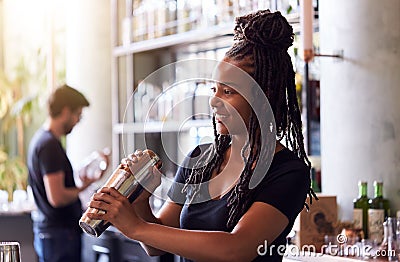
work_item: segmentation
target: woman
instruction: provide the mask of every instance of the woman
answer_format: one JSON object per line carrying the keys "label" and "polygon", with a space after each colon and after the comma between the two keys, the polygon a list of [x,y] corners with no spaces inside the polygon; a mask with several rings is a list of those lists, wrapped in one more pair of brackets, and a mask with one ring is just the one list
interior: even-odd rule
{"label": "woman", "polygon": [[[301,128],[301,119],[295,89],[293,68],[287,50],[293,41],[293,32],[291,27],[283,16],[278,12],[272,13],[266,9],[236,19],[235,43],[226,55],[218,70],[222,80],[234,76],[234,68],[240,68],[255,80],[269,100],[276,124],[276,138],[273,142],[272,162],[268,170],[264,170],[265,175],[255,187],[249,186],[256,166],[265,160],[262,149],[264,145],[261,134],[263,126],[251,104],[252,90],[239,90],[222,81],[213,86],[214,96],[209,101],[214,113],[213,121],[215,136],[215,144],[198,146],[186,159],[175,177],[177,184],[184,184],[182,189],[174,185],[169,192],[170,201],[166,201],[156,218],[149,208],[149,193],[143,194],[131,205],[119,192],[112,188],[104,188],[92,198],[90,206],[106,211],[106,214],[91,214],[90,218],[108,220],[124,234],[128,237],[140,241],[150,255],[159,255],[165,252],[177,254],[185,260],[206,261],[281,261],[284,253],[287,235],[291,229],[295,219],[305,203],[307,193],[311,193],[309,173],[310,164],[305,153]],[[202,165],[189,169],[191,160],[201,158]],[[124,161],[133,166],[137,159],[134,154]],[[280,142],[284,137],[291,150],[283,146]]]}

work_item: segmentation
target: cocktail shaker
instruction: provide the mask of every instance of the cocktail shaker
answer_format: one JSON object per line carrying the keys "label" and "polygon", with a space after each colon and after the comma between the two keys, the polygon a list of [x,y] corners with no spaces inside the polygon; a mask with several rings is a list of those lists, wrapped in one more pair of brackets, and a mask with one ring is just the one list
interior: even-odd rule
{"label": "cocktail shaker", "polygon": [[21,261],[20,256],[20,244],[17,242],[0,242],[0,262],[19,262]]}
{"label": "cocktail shaker", "polygon": [[[138,161],[133,165],[132,170],[125,164],[120,164],[106,182],[103,187],[112,187],[119,191],[123,195],[127,197],[131,203],[138,197],[143,190],[142,184],[146,181],[151,168],[155,166],[160,169],[162,163],[159,157],[151,150],[144,150],[142,155],[138,157]],[[93,236],[98,237],[110,226],[110,223],[103,220],[97,220],[91,219],[86,215],[89,213],[104,213],[104,211],[94,208],[89,207],[82,216],[79,222],[80,227],[88,234]]]}

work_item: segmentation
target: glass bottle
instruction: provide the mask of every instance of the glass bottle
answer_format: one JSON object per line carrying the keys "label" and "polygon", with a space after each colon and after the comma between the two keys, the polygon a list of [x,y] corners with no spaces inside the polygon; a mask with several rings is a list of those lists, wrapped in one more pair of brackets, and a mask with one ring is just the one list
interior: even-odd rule
{"label": "glass bottle", "polygon": [[190,18],[191,8],[188,0],[177,0],[177,20],[178,24],[177,31],[178,33],[182,33],[191,30],[191,23]]}
{"label": "glass bottle", "polygon": [[396,231],[396,238],[400,249],[400,211],[397,211],[397,216]]}
{"label": "glass bottle", "polygon": [[82,175],[88,178],[93,179],[99,179],[104,172],[108,167],[108,157],[111,153],[110,149],[106,147],[101,152],[97,151],[92,152],[83,162]]}
{"label": "glass bottle", "polygon": [[196,86],[194,90],[192,102],[192,110],[193,114],[192,118],[193,120],[200,119],[206,119],[210,118],[211,114],[211,109],[209,105],[209,100],[211,95],[210,92],[211,88],[209,85],[211,84],[206,81],[201,81],[201,80],[195,82],[195,86]]}
{"label": "glass bottle", "polygon": [[359,193],[357,198],[353,200],[353,219],[354,227],[357,229],[362,229],[364,238],[368,239],[368,217],[369,199],[367,195],[367,182],[365,181],[359,181],[358,183]]}
{"label": "glass bottle", "polygon": [[3,262],[21,262],[20,242],[13,241],[11,242],[0,242],[0,261]]}
{"label": "glass bottle", "polygon": [[149,82],[146,82],[145,86],[146,92],[142,97],[141,104],[142,102],[142,122],[154,121],[158,119],[158,104],[156,103],[155,102],[158,96],[161,92],[160,87],[156,86]]}
{"label": "glass bottle", "polygon": [[390,217],[388,217],[386,221],[383,223],[384,233],[384,237],[382,242],[379,248],[381,254],[387,255],[386,256],[388,260],[389,261],[398,261],[397,258],[398,246],[396,240],[395,226],[396,224],[396,218]]}
{"label": "glass bottle", "polygon": [[383,223],[386,217],[390,216],[390,205],[389,200],[383,198],[383,182],[374,181],[374,198],[369,200],[368,219],[368,230],[369,238],[377,242],[377,243],[381,243],[383,238]]}
{"label": "glass bottle", "polygon": [[316,168],[312,167],[310,173],[311,171],[311,187],[315,193],[320,193],[321,191],[319,186],[318,183],[316,175]]}
{"label": "glass bottle", "polygon": [[134,108],[134,121],[136,122],[140,122],[144,121],[143,112],[143,97],[146,93],[146,85],[144,81],[143,80],[139,80],[138,85],[134,92],[133,98]]}
{"label": "glass bottle", "polygon": [[148,25],[146,8],[145,3],[145,1],[140,0],[136,0],[135,2],[134,0],[133,21],[133,41],[142,41],[147,39],[147,29]]}
{"label": "glass bottle", "polygon": [[175,0],[165,0],[165,4],[166,6],[165,10],[166,14],[166,35],[172,35],[177,33],[177,1]]}

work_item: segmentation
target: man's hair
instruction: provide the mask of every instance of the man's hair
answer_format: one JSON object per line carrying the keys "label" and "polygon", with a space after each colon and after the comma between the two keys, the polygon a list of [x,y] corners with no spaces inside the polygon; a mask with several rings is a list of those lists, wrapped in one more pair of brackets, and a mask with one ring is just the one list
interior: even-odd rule
{"label": "man's hair", "polygon": [[80,108],[89,106],[89,102],[82,93],[75,89],[65,84],[54,90],[51,94],[48,99],[48,110],[50,117],[54,118],[58,116],[62,111],[64,107],[68,107],[72,112]]}

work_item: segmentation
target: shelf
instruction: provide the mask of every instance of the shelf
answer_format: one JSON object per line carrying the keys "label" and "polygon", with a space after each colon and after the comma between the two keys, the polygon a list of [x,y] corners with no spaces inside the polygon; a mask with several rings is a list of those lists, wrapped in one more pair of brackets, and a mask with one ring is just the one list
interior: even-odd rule
{"label": "shelf", "polygon": [[121,56],[154,50],[164,48],[170,47],[182,44],[196,43],[208,40],[226,35],[232,34],[234,26],[232,22],[228,24],[193,30],[186,32],[162,37],[138,42],[129,44],[129,45],[118,46],[114,48],[113,53],[114,56]]}
{"label": "shelf", "polygon": [[[114,47],[113,52],[113,56],[118,57],[137,53],[155,50],[163,48],[173,47],[178,45],[196,43],[208,41],[219,37],[226,36],[233,36],[234,22],[233,22],[226,23],[222,25],[218,25],[206,28],[202,28],[193,30],[187,32],[170,35],[157,38],[153,39],[145,40],[131,43],[127,45],[122,45]],[[299,14],[291,14],[286,16],[287,20],[291,25],[295,34],[298,34],[300,31]],[[314,20],[314,28],[318,28],[318,20]]]}
{"label": "shelf", "polygon": [[120,134],[143,133],[148,133],[171,132],[177,132],[188,131],[192,127],[212,127],[212,119],[205,119],[203,120],[190,120],[185,122],[171,121],[167,121],[163,122],[159,121],[140,123],[123,123],[115,124],[112,131],[116,134]]}
{"label": "shelf", "polygon": [[[125,10],[119,0],[112,0],[111,4],[112,66],[112,81],[113,131],[113,164],[117,165],[123,151],[124,146],[135,148],[136,136],[140,137],[144,134],[149,133],[157,134],[169,132],[171,134],[181,134],[185,137],[192,127],[198,128],[203,127],[212,127],[212,119],[181,121],[151,121],[143,123],[123,122],[121,115],[126,104],[122,97],[131,97],[132,88],[138,80],[143,78],[166,64],[188,57],[192,54],[206,55],[208,51],[222,51],[214,54],[223,57],[223,49],[228,48],[233,44],[233,35],[235,26],[234,17],[230,21],[222,24],[194,29],[186,32],[169,35],[142,41],[124,42],[129,37],[133,37],[133,32],[123,31],[133,27],[122,24],[124,18],[132,18],[133,1],[125,1]],[[286,11],[281,11],[293,28],[294,34],[299,34],[300,29],[299,18],[299,13],[293,13],[285,15]],[[128,135],[134,138],[121,141],[121,135]],[[132,103],[129,112],[134,112]],[[315,20],[314,29],[319,27]],[[132,114],[128,119],[133,120]],[[142,69],[142,63],[146,64]]]}

